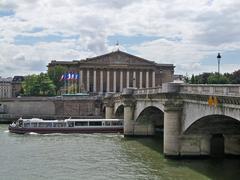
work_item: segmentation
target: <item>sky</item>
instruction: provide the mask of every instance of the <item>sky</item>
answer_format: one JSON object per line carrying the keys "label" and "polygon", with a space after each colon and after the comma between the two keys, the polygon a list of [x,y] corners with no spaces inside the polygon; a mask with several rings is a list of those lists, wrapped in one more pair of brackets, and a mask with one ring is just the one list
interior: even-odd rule
{"label": "sky", "polygon": [[221,52],[220,72],[230,72],[240,69],[240,0],[234,0],[127,0],[0,0],[0,76],[5,77],[17,75],[26,75],[35,73],[46,72],[48,63],[52,60],[64,60],[69,61],[83,59],[100,55],[116,50],[116,43],[118,42],[121,50],[134,55],[159,63],[175,64],[175,74],[181,74],[185,75],[198,74],[205,72],[217,72],[217,54]]}

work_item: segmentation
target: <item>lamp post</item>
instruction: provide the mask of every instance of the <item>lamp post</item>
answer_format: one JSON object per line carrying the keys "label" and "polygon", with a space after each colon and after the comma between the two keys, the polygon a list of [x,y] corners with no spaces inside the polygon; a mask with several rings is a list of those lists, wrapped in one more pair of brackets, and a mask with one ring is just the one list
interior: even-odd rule
{"label": "lamp post", "polygon": [[221,56],[219,52],[217,56],[218,64],[218,75],[220,75],[220,64]]}
{"label": "lamp post", "polygon": [[219,84],[220,76],[220,64],[221,56],[219,52],[217,56],[218,64],[218,82]]}

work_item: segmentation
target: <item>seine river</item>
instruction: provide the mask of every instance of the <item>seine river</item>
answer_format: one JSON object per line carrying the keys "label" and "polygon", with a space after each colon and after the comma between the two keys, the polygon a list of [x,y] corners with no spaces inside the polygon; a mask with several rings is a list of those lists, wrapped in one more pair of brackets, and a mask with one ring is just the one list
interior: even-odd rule
{"label": "seine river", "polygon": [[65,135],[61,134],[43,135],[34,134],[26,135],[22,135],[12,134],[7,131],[7,125],[0,125],[0,180],[44,180],[48,179],[55,180],[106,180],[141,180],[150,179],[148,180],[173,179],[193,180],[202,179],[224,179],[228,180],[239,179],[240,175],[240,160],[229,159],[215,160],[211,159],[193,160],[171,160],[163,158],[162,149],[162,142],[161,138],[125,138],[121,135],[95,134],[77,134]]}

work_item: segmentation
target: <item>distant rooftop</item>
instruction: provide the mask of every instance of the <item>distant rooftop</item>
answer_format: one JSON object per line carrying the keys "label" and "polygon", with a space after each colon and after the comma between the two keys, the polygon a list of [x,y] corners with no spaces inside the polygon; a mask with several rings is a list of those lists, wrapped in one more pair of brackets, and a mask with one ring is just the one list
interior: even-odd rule
{"label": "distant rooftop", "polygon": [[12,79],[14,78],[10,77],[4,78],[0,77],[0,82],[12,82]]}
{"label": "distant rooftop", "polygon": [[22,82],[24,80],[24,76],[14,76],[12,82]]}

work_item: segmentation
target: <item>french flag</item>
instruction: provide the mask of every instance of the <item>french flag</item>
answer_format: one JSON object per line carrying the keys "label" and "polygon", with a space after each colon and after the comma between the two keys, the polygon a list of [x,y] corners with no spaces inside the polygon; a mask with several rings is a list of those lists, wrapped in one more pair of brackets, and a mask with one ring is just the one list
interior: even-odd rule
{"label": "french flag", "polygon": [[64,78],[64,74],[63,74],[60,79],[59,81],[62,81]]}
{"label": "french flag", "polygon": [[79,74],[75,74],[75,80],[77,80],[81,77],[80,76]]}
{"label": "french flag", "polygon": [[71,73],[71,80],[74,80],[75,78],[75,74],[73,73]]}
{"label": "french flag", "polygon": [[72,79],[71,78],[71,73],[69,71],[67,79],[68,80]]}

